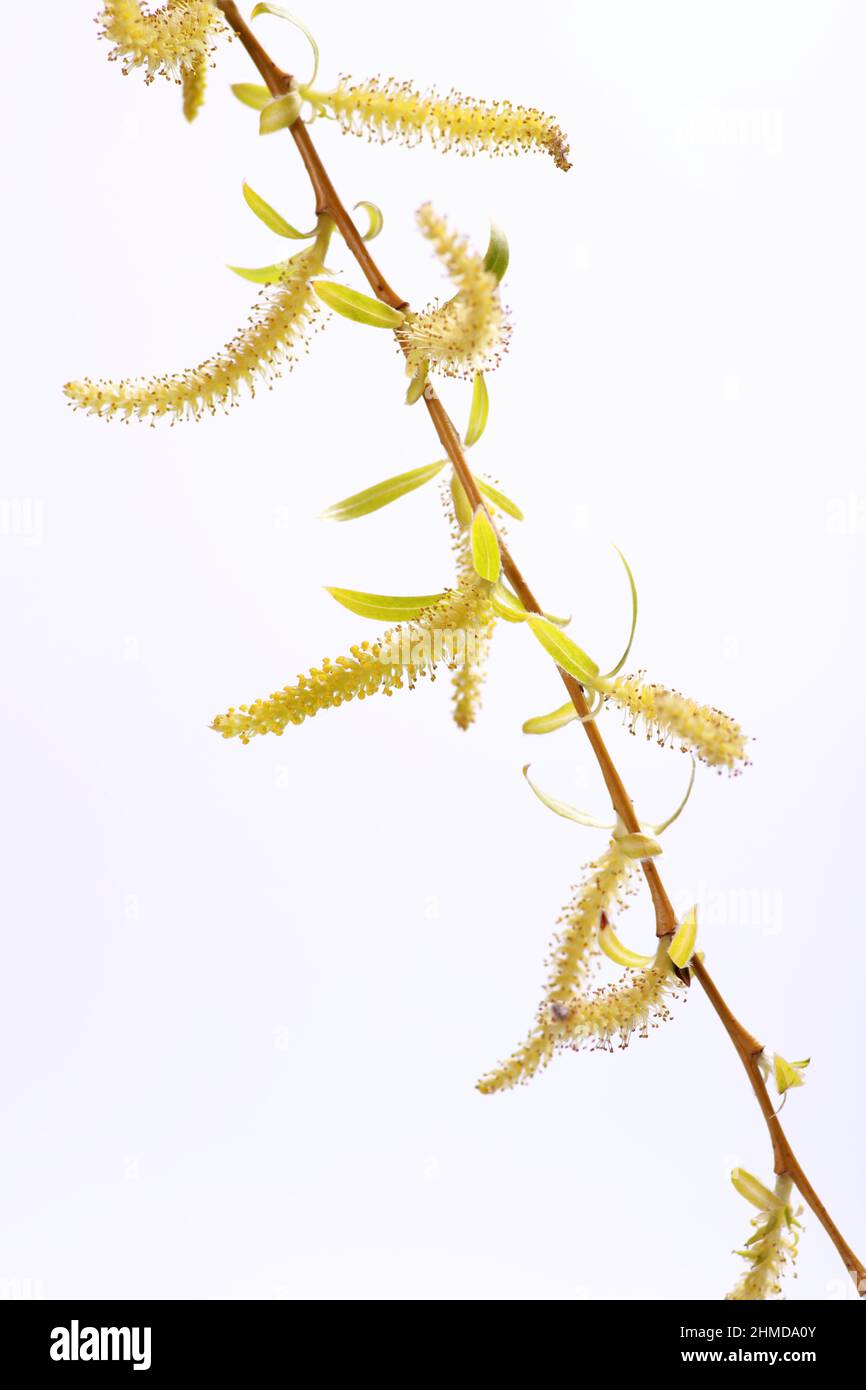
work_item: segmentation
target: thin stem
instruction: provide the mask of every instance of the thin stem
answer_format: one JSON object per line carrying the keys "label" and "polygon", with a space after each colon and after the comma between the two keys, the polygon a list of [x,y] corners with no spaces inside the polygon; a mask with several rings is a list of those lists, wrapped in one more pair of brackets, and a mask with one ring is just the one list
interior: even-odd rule
{"label": "thin stem", "polygon": [[[690,967],[729,1035],[747,1073],[772,1141],[775,1174],[789,1176],[828,1234],[861,1296],[866,1295],[866,1268],[847,1244],[806,1176],[779,1121],[757,1060],[764,1048],[736,1018],[701,960],[693,958]],[[307,127],[299,120],[289,129],[310,178],[318,216],[330,216],[376,296],[391,307],[405,309],[408,303],[390,287],[340,198],[314,146]],[[631,834],[641,831],[633,805],[594,719],[585,719],[590,710],[582,686],[560,668],[560,674],[596,758],[613,805]],[[432,423],[474,511],[485,504],[467,462],[459,434],[431,384],[426,385],[423,398]],[[282,95],[290,89],[293,78],[278,68],[246,24],[233,0],[217,0],[218,6],[241,41],[273,95]],[[659,938],[669,935],[676,929],[676,915],[653,860],[642,863],[653,902]],[[526,609],[541,614],[542,608],[500,536],[502,569]]]}

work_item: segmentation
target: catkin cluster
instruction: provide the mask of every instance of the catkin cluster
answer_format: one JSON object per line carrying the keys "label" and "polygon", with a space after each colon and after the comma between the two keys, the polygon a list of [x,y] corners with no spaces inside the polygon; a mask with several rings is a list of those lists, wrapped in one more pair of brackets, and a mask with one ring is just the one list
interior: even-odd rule
{"label": "catkin cluster", "polygon": [[309,95],[332,111],[344,131],[385,142],[393,138],[411,146],[427,139],[442,151],[454,151],[465,156],[480,152],[496,154],[515,154],[536,150],[549,154],[561,171],[570,169],[568,141],[553,118],[534,109],[517,106],[508,101],[483,102],[453,91],[442,97],[436,90],[418,91],[408,82],[378,77],[357,83],[344,76],[333,91]]}
{"label": "catkin cluster", "polygon": [[701,706],[691,699],[659,685],[645,684],[637,677],[622,677],[599,685],[601,691],[625,710],[633,728],[639,721],[643,724],[648,738],[654,737],[662,744],[672,742],[693,753],[708,765],[722,769],[735,770],[747,761],[747,739],[739,724],[729,716],[710,706]]}
{"label": "catkin cluster", "polygon": [[111,59],[121,61],[125,75],[137,67],[143,69],[147,83],[159,75],[186,83],[187,74],[198,73],[203,93],[203,72],[212,52],[214,38],[224,28],[219,12],[210,0],[170,0],[163,6],[155,9],[145,8],[136,0],[108,0],[100,17],[101,33],[112,45]]}
{"label": "catkin cluster", "polygon": [[457,291],[446,303],[415,314],[408,314],[398,333],[411,372],[416,372],[427,364],[447,376],[467,376],[479,370],[489,370],[497,365],[508,344],[510,325],[501,301],[497,277],[485,267],[483,257],[471,251],[465,238],[449,228],[446,221],[426,203],[417,214],[418,225],[442,261]]}
{"label": "catkin cluster", "polygon": [[309,281],[322,270],[323,246],[317,243],[288,263],[281,280],[261,292],[260,298],[247,323],[221,351],[198,366],[178,374],[116,382],[85,379],[68,383],[63,389],[73,406],[105,419],[116,418],[154,421],[164,417],[181,420],[234,405],[243,386],[254,396],[257,381],[269,382],[292,364],[300,348],[306,343],[313,322],[321,308]]}
{"label": "catkin cluster", "polygon": [[617,1038],[624,1047],[635,1032],[645,1034],[650,1026],[669,1018],[669,996],[679,985],[662,942],[651,967],[628,973],[618,985],[587,992],[586,983],[597,948],[598,933],[602,917],[623,900],[634,862],[614,840],[594,864],[562,920],[562,930],[554,941],[545,996],[534,1026],[524,1043],[478,1083],[478,1089],[486,1095],[530,1080],[535,1073],[547,1065],[556,1051],[591,1041],[608,1050]]}
{"label": "catkin cluster", "polygon": [[792,1183],[790,1177],[777,1178],[775,1193],[778,1205],[754,1218],[751,1223],[756,1230],[744,1249],[738,1252],[750,1265],[726,1299],[732,1301],[760,1301],[778,1297],[782,1293],[781,1278],[787,1266],[795,1263],[799,1238],[798,1223],[790,1205]]}
{"label": "catkin cluster", "polygon": [[446,593],[439,602],[416,620],[391,629],[375,642],[365,641],[350,648],[349,655],[323,661],[321,666],[298,676],[297,682],[269,696],[216,717],[211,726],[225,738],[237,737],[245,744],[254,736],[270,733],[281,735],[288,725],[298,725],[319,711],[378,694],[392,695],[397,689],[412,688],[422,676],[434,677],[439,663],[451,667],[464,658],[468,645],[487,624],[488,600],[482,586],[472,582]]}

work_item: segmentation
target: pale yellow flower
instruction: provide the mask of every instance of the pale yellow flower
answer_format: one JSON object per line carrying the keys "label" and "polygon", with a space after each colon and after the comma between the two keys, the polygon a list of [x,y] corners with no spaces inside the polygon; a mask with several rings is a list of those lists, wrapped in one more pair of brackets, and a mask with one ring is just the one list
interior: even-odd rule
{"label": "pale yellow flower", "polygon": [[410,83],[378,78],[357,83],[344,76],[332,92],[304,92],[315,104],[329,109],[336,117],[344,131],[384,141],[395,139],[411,146],[426,138],[441,150],[470,155],[476,152],[499,154],[538,150],[550,154],[559,169],[570,169],[568,142],[553,118],[531,108],[515,106],[510,101],[482,102],[453,91],[443,97],[434,89],[418,92]]}
{"label": "pale yellow flower", "polygon": [[399,689],[412,688],[422,676],[434,677],[439,664],[453,668],[471,648],[486,624],[487,598],[481,586],[469,585],[445,593],[436,605],[416,619],[388,630],[377,642],[365,641],[350,648],[350,655],[323,661],[321,666],[299,676],[296,683],[249,705],[231,709],[214,720],[212,727],[225,738],[237,737],[245,744],[254,736],[270,733],[281,735],[288,725],[297,725],[320,711],[380,693],[390,696]]}
{"label": "pale yellow flower", "polygon": [[449,229],[447,222],[426,204],[418,212],[418,222],[421,230],[443,262],[457,292],[448,302],[419,313],[407,313],[403,326],[398,329],[398,336],[405,349],[410,372],[416,372],[426,364],[449,376],[465,376],[496,365],[507,346],[511,328],[501,302],[497,277],[484,267],[484,257],[470,251],[465,238]]}
{"label": "pale yellow flower", "polygon": [[224,28],[220,14],[211,0],[172,0],[158,8],[145,8],[136,0],[108,0],[100,18],[102,35],[114,46],[109,58],[122,61],[124,74],[135,68],[142,68],[149,83],[159,74],[180,81],[187,71],[208,60],[212,51],[214,36]]}
{"label": "pale yellow flower", "polygon": [[116,382],[84,380],[67,383],[63,390],[74,406],[102,418],[156,420],[165,417],[180,421],[235,404],[243,386],[254,396],[257,380],[269,383],[291,364],[306,341],[319,309],[319,301],[309,281],[321,271],[326,240],[321,237],[311,248],[289,261],[279,282],[263,290],[249,321],[219,353],[191,369],[178,374],[147,379],[133,379]]}

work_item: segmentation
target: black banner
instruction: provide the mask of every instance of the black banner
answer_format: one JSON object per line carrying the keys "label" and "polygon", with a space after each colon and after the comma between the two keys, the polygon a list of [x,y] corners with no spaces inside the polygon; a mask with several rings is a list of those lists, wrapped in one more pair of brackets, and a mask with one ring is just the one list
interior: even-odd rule
{"label": "black banner", "polygon": [[[358,1356],[370,1357],[374,1337],[378,1367],[393,1374],[405,1357],[408,1311],[398,1333],[376,1327],[377,1315],[366,1310],[361,1340],[349,1328],[323,1339],[304,1302],[125,1302],[79,1301],[25,1301],[0,1303],[0,1335],[5,1371],[15,1362],[21,1372],[60,1377],[99,1376],[102,1369],[142,1379],[193,1372],[198,1381],[269,1371],[291,1376],[302,1370],[311,1356],[321,1357],[321,1371],[330,1376],[342,1363],[359,1373]],[[862,1309],[856,1300],[835,1302],[719,1303],[700,1302],[618,1303],[575,1302],[570,1309],[540,1315],[548,1321],[555,1316],[558,1335],[549,1335],[549,1352],[558,1360],[564,1353],[563,1340],[573,1343],[568,1359],[578,1371],[585,1355],[597,1371],[606,1363],[613,1380],[634,1369],[653,1375],[678,1367],[701,1370],[704,1366],[815,1369],[825,1376],[856,1364],[860,1348]],[[418,1328],[426,1373],[439,1356],[444,1373],[501,1360],[511,1356],[510,1341],[531,1342],[538,1355],[537,1328],[530,1314],[504,1324],[494,1311],[482,1318],[475,1311],[459,1348],[442,1336],[441,1322],[434,1338]],[[342,1309],[337,1317],[351,1319]]]}

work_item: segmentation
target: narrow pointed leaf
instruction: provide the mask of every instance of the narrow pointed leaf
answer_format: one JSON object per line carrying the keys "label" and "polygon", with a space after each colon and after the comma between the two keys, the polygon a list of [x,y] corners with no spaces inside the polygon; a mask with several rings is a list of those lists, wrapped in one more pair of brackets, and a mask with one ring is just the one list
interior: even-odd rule
{"label": "narrow pointed leaf", "polygon": [[498,617],[510,622],[522,622],[527,620],[529,615],[521,601],[500,582],[495,585],[490,594],[490,601]]}
{"label": "narrow pointed leaf", "polygon": [[691,958],[695,947],[697,931],[697,916],[696,907],[692,907],[685,915],[668,948],[668,954],[671,960],[677,967],[684,969]]}
{"label": "narrow pointed leaf", "polygon": [[[528,621],[530,614],[521,601],[513,592],[500,582],[495,587],[490,596],[491,602],[498,615],[507,621],[514,622]],[[560,628],[568,625],[570,618],[561,618],[546,612],[543,616]]]}
{"label": "narrow pointed leaf", "polygon": [[290,224],[244,181],[243,188],[243,195],[248,205],[255,214],[269,229],[286,238],[296,240],[306,240],[316,235],[316,229],[306,233],[299,231]]}
{"label": "narrow pointed leaf", "polygon": [[318,72],[319,60],[319,50],[317,42],[308,28],[294,15],[282,7],[271,3],[267,3],[267,0],[261,0],[255,6],[251,14],[251,20],[262,14],[268,14],[289,22],[301,31],[307,39],[313,52],[313,70],[307,85],[314,83]]}
{"label": "narrow pointed leaf", "polygon": [[423,611],[439,602],[443,598],[443,593],[417,596],[385,596],[340,588],[325,586],[327,592],[341,604],[358,615],[381,621],[391,621],[398,622],[417,618]]}
{"label": "narrow pointed leaf", "polygon": [[647,834],[637,832],[617,836],[617,842],[622,852],[630,858],[641,861],[655,857],[662,853],[662,847],[659,842]]}
{"label": "narrow pointed leaf", "polygon": [[301,95],[296,89],[282,96],[275,98],[260,111],[259,133],[265,135],[291,127],[298,118],[301,109],[302,101]]}
{"label": "narrow pointed leaf", "polygon": [[422,397],[427,383],[429,364],[425,361],[418,370],[412,377],[406,395],[406,404],[413,405]]}
{"label": "narrow pointed leaf", "polygon": [[731,1181],[737,1192],[758,1209],[764,1211],[771,1211],[782,1205],[781,1200],[748,1171],[741,1168],[735,1168],[731,1174]]}
{"label": "narrow pointed leaf", "polygon": [[804,1080],[795,1065],[790,1063],[777,1053],[774,1060],[774,1077],[777,1090],[781,1096],[790,1088],[804,1085]]}
{"label": "narrow pointed leaf", "polygon": [[330,308],[347,319],[368,326],[394,330],[403,322],[403,314],[378,300],[345,286],[324,281],[316,280],[311,283],[319,298]]}
{"label": "narrow pointed leaf", "polygon": [[657,836],[662,833],[679,818],[688,802],[695,782],[696,760],[692,756],[690,778],[686,792],[680,803],[673,813],[665,820],[648,827],[651,832]]}
{"label": "narrow pointed leaf", "polygon": [[644,969],[653,963],[654,956],[642,955],[631,950],[622,943],[608,922],[600,930],[598,934],[598,941],[601,950],[609,959],[618,965],[633,969]]}
{"label": "narrow pointed leaf", "polygon": [[456,473],[452,472],[450,488],[457,523],[461,530],[466,530],[472,523],[472,509],[464,489]]}
{"label": "narrow pointed leaf", "polygon": [[358,518],[381,509],[431,480],[440,472],[448,461],[443,459],[431,464],[391,477],[330,506],[321,515],[323,519],[341,521]]}
{"label": "narrow pointed leaf", "polygon": [[523,774],[528,784],[536,796],[547,808],[563,818],[567,819],[588,828],[609,830],[613,828],[612,823],[602,821],[546,793],[533,782],[529,775],[529,763],[523,767]]}
{"label": "narrow pointed leaf", "polygon": [[256,268],[247,268],[231,265],[226,267],[240,277],[248,281],[262,285],[267,285],[276,283],[284,277],[288,261],[273,264],[273,265]]}
{"label": "narrow pointed leaf", "polygon": [[256,110],[261,110],[270,103],[273,98],[268,88],[262,85],[249,83],[239,83],[231,85],[231,90],[237,99],[243,104]]}
{"label": "narrow pointed leaf", "polygon": [[489,413],[489,398],[485,380],[483,373],[479,371],[475,374],[469,420],[464,441],[466,447],[472,447],[481,437],[486,427]]}
{"label": "narrow pointed leaf", "polygon": [[625,568],[629,583],[632,602],[632,617],[630,631],[626,647],[618,663],[605,675],[605,679],[611,678],[619,673],[628,658],[633,643],[638,615],[638,596],[632,571],[623,553],[615,546],[618,554]]}
{"label": "narrow pointed leaf", "polygon": [[535,616],[529,618],[528,625],[539,642],[558,665],[582,683],[591,685],[598,673],[598,667],[582,649],[547,619]]}
{"label": "narrow pointed leaf", "polygon": [[362,200],[354,205],[354,211],[361,207],[367,212],[369,219],[368,231],[362,236],[362,240],[366,242],[371,241],[379,235],[384,225],[384,217],[380,208],[375,204],[366,200]]}
{"label": "narrow pointed leaf", "polygon": [[497,281],[501,281],[507,270],[510,258],[509,246],[505,234],[497,224],[491,222],[490,237],[484,263],[484,268],[494,275]]}
{"label": "narrow pointed leaf", "polygon": [[501,559],[498,539],[492,524],[484,508],[479,506],[475,512],[471,528],[471,548],[473,564],[477,574],[483,579],[494,584],[498,580],[501,567]]}
{"label": "narrow pointed leaf", "polygon": [[524,520],[524,515],[519,507],[502,492],[487,482],[476,476],[475,481],[481,493],[485,496],[501,511],[517,520]]}
{"label": "narrow pointed leaf", "polygon": [[522,729],[523,733],[537,735],[549,733],[561,728],[577,719],[577,713],[572,702],[570,701],[548,714],[531,718],[524,722]]}

